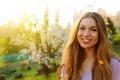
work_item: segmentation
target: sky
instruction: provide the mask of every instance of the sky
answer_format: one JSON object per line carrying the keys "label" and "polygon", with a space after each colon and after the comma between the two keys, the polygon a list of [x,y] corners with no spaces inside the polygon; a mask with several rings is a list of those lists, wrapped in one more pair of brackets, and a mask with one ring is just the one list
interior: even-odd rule
{"label": "sky", "polygon": [[[49,9],[49,19],[51,24],[55,23],[54,22],[54,19],[57,9],[59,10],[60,19],[60,23],[61,25],[65,25],[69,22],[71,22],[72,24],[74,11],[77,11],[78,12],[82,10],[91,11],[95,11],[99,8],[104,9],[107,13],[115,15],[114,14],[118,11],[120,11],[120,0],[0,0],[0,25],[3,25],[8,23],[10,19],[11,20],[14,19],[18,17],[22,14],[24,13],[31,14],[35,14],[39,17],[41,18],[40,21],[41,24],[43,21],[44,11],[47,5]],[[92,10],[91,8],[87,8],[87,6],[91,5],[92,3]]]}

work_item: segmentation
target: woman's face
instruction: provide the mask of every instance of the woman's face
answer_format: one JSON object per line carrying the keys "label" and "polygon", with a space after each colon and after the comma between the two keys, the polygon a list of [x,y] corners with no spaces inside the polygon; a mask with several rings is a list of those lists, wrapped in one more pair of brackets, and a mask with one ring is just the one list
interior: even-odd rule
{"label": "woman's face", "polygon": [[94,19],[92,18],[84,18],[83,20],[82,18],[80,25],[79,24],[79,29],[77,35],[78,41],[81,46],[82,47],[86,49],[87,48],[94,48],[98,41],[98,32],[97,25]]}

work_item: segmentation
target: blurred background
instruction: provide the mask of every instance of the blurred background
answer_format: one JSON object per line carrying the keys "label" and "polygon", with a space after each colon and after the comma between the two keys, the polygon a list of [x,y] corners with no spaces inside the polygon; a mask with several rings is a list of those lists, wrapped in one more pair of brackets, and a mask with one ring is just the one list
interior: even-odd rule
{"label": "blurred background", "polygon": [[64,48],[68,39],[70,30],[74,25],[78,18],[84,13],[89,11],[93,11],[97,12],[101,14],[105,20],[109,38],[117,55],[120,56],[120,4],[120,0],[0,0],[0,80],[58,80],[57,76],[56,75],[56,71],[61,62],[61,56]]}

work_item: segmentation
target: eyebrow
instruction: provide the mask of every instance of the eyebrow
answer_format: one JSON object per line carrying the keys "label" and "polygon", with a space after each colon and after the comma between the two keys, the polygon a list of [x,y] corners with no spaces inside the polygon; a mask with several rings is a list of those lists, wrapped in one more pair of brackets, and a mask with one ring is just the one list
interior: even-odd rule
{"label": "eyebrow", "polygon": [[[93,25],[94,26],[90,26],[90,28],[95,28],[93,27],[97,28],[96,24],[95,26]],[[84,25],[79,25],[84,27],[86,26]]]}

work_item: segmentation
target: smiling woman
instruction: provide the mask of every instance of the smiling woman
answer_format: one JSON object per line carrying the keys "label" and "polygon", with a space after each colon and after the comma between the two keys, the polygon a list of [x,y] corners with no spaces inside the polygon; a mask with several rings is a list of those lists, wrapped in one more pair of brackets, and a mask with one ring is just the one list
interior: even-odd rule
{"label": "smiling woman", "polygon": [[[59,68],[58,69],[58,77],[62,79],[63,80],[120,80],[120,61],[113,53],[110,47],[109,46],[109,40],[106,27],[105,22],[101,15],[96,12],[87,12],[81,17],[73,28],[74,28],[72,33],[67,44],[63,53],[62,60],[62,62]],[[59,75],[59,72],[61,72],[62,76]]]}

